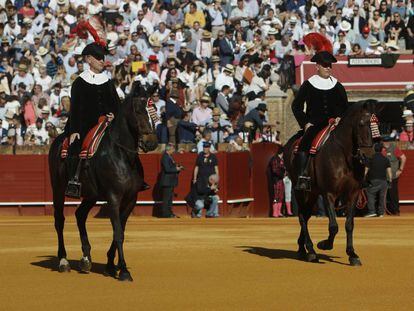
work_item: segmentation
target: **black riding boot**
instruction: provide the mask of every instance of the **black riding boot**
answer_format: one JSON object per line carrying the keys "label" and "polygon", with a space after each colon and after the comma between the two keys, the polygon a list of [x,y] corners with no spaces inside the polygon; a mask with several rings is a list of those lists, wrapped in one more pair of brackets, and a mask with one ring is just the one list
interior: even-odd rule
{"label": "black riding boot", "polygon": [[69,166],[69,180],[65,191],[65,195],[68,197],[75,198],[80,198],[81,196],[81,184],[79,180],[79,177],[82,164],[82,160],[77,157],[73,156],[67,158],[67,159]]}
{"label": "black riding boot", "polygon": [[295,187],[296,190],[306,191],[310,191],[311,189],[311,178],[308,176],[306,171],[308,163],[308,154],[305,152],[298,152],[296,156],[297,166],[299,170],[298,179],[297,183]]}

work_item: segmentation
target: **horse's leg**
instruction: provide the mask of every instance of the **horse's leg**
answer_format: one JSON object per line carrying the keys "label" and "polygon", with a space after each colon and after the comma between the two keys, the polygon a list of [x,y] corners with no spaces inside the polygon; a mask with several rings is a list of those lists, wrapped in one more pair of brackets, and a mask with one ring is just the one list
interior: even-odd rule
{"label": "horse's leg", "polygon": [[91,253],[90,255],[91,247],[88,238],[86,227],[86,223],[87,217],[91,209],[97,201],[95,200],[83,199],[75,214],[76,216],[79,233],[82,246],[82,251],[83,255],[80,261],[80,271],[84,273],[89,273],[92,265],[91,260]]}
{"label": "horse's leg", "polygon": [[108,206],[110,210],[110,215],[111,222],[113,229],[113,240],[116,245],[116,248],[118,252],[119,264],[119,268],[120,270],[118,279],[121,281],[131,281],[133,280],[131,276],[129,271],[127,270],[127,266],[125,261],[123,249],[124,235],[121,222],[120,216],[120,212],[121,200],[113,195],[109,195]]}
{"label": "horse's leg", "polygon": [[313,245],[308,229],[308,222],[311,216],[312,212],[312,206],[316,203],[317,195],[311,193],[306,201],[305,194],[301,191],[295,191],[299,208],[299,220],[301,228],[300,237],[299,235],[298,242],[299,248],[298,253],[299,257],[305,259],[310,262],[316,262],[318,261],[316,253],[313,247]]}
{"label": "horse's leg", "polygon": [[[116,251],[117,246],[114,240],[113,240],[109,249],[107,253],[107,259],[108,257],[107,266],[106,264],[104,275],[113,277],[117,277],[117,266],[115,266],[114,259],[115,259]],[[130,202],[127,202],[127,209],[123,210],[120,216],[121,222],[122,231],[125,232],[125,228],[127,220],[130,214],[135,206],[136,200],[136,195],[134,194],[135,195],[131,198]]]}
{"label": "horse's leg", "polygon": [[353,200],[350,200],[350,204],[348,206],[348,212],[346,217],[345,230],[346,228],[347,241],[346,252],[349,257],[349,261],[351,266],[360,266],[362,265],[358,255],[355,253],[353,245],[353,237],[354,221],[354,217],[356,205],[356,200],[354,197]]}
{"label": "horse's leg", "polygon": [[55,219],[54,223],[58,238],[58,257],[59,261],[58,272],[70,272],[71,268],[69,263],[67,259],[67,254],[65,249],[63,232],[64,228],[65,219],[64,214],[64,204],[65,200],[64,193],[64,188],[60,189],[58,184],[56,185],[53,190],[54,221]]}
{"label": "horse's leg", "polygon": [[322,250],[329,250],[333,249],[334,240],[336,235],[338,232],[338,225],[336,219],[335,209],[333,197],[328,195],[323,195],[324,206],[328,215],[329,221],[329,235],[328,239],[321,241],[317,244],[317,247]]}

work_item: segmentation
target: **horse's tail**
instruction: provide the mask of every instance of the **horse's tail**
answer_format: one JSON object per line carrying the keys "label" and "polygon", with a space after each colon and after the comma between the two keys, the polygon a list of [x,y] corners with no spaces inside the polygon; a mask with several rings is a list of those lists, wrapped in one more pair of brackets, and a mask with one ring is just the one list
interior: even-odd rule
{"label": "horse's tail", "polygon": [[50,179],[52,184],[52,187],[54,187],[54,183],[60,179],[62,177],[61,174],[64,170],[64,168],[62,167],[64,163],[61,157],[61,150],[63,142],[65,138],[65,134],[60,134],[52,143],[49,150],[48,159]]}
{"label": "horse's tail", "polygon": [[295,179],[294,170],[293,160],[294,156],[294,143],[295,143],[297,139],[301,137],[303,133],[300,131],[295,134],[288,140],[284,146],[283,157],[286,169],[290,178],[291,179]]}

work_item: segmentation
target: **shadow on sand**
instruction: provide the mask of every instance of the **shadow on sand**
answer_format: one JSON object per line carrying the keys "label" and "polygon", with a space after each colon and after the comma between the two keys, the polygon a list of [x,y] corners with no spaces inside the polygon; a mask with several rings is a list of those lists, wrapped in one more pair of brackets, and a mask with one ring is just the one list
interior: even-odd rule
{"label": "shadow on sand", "polygon": [[[30,263],[31,265],[43,268],[48,269],[51,271],[58,271],[59,259],[55,256],[47,255],[45,256],[38,256],[39,260],[39,261],[32,262]],[[99,263],[95,262],[92,261],[92,267],[90,273],[94,273],[103,275],[104,273],[105,268],[106,264]],[[73,271],[78,271],[80,274],[79,267],[79,260],[68,260],[70,264],[72,272]]]}
{"label": "shadow on sand", "polygon": [[[265,257],[272,259],[289,259],[301,261],[305,261],[304,259],[299,257],[297,252],[292,250],[280,249],[271,249],[262,247],[252,246],[236,246],[236,248],[242,248],[244,252],[255,255]],[[325,264],[326,262],[330,262],[339,264],[343,265],[347,265],[347,264],[334,260],[341,257],[334,256],[318,253],[317,255],[319,260],[318,264]]]}

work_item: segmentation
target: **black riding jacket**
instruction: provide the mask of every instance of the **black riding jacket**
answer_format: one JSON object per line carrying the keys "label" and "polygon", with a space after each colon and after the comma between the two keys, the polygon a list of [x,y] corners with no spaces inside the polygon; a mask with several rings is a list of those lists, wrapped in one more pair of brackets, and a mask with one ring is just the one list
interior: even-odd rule
{"label": "black riding jacket", "polygon": [[103,73],[94,75],[89,71],[85,71],[72,83],[71,94],[70,123],[69,134],[75,133],[79,133],[81,141],[82,141],[90,129],[96,125],[100,116],[103,116],[111,112],[116,116],[117,116],[120,101],[112,80],[109,80]]}
{"label": "black riding jacket", "polygon": [[[341,83],[337,82],[335,78],[331,77],[327,79],[323,79],[318,76],[313,76],[302,84],[292,104],[292,110],[295,117],[302,129],[307,123],[311,123],[315,125],[322,124],[327,124],[328,119],[331,118],[342,117],[349,105],[346,92]],[[304,104],[306,101],[306,111],[304,111]]]}

